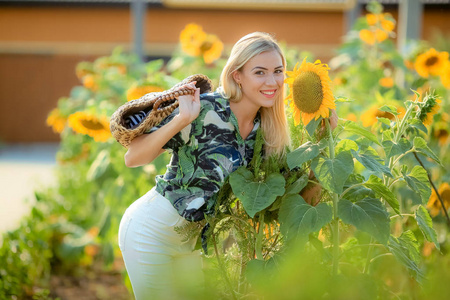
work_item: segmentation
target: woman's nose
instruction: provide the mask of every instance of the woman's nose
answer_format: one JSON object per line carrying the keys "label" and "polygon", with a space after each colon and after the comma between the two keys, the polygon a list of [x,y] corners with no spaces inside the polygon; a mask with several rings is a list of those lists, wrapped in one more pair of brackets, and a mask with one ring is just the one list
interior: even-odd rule
{"label": "woman's nose", "polygon": [[276,80],[274,76],[275,75],[268,75],[266,79],[266,85],[267,85],[271,86],[276,85]]}

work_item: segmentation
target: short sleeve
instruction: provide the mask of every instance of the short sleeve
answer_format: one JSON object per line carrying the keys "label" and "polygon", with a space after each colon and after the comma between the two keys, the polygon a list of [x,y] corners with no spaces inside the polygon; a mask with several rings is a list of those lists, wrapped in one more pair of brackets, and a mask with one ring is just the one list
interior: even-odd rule
{"label": "short sleeve", "polygon": [[[179,132],[172,137],[163,147],[163,149],[168,150],[176,150],[189,142],[191,129],[191,124],[189,124],[189,125],[185,127]],[[145,132],[145,133],[149,134],[154,132],[168,123],[178,114],[179,110],[177,107],[172,113],[165,118],[157,125],[153,127],[149,130]]]}

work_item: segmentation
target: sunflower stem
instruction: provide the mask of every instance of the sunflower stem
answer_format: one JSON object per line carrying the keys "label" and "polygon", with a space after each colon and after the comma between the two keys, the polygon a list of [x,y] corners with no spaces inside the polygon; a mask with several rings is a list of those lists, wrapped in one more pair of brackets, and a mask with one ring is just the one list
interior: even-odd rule
{"label": "sunflower stem", "polygon": [[256,258],[260,260],[264,260],[264,257],[262,253],[262,243],[264,232],[265,223],[264,222],[264,215],[265,211],[261,211],[259,215],[259,225],[258,232],[256,237],[255,250]]}
{"label": "sunflower stem", "polygon": [[[339,226],[338,209],[339,195],[333,192],[332,194],[333,206],[333,225],[332,223],[333,231],[333,275],[337,275],[339,266]],[[334,142],[332,133],[329,119],[326,119],[327,130],[329,133],[329,140],[328,138],[329,146],[329,150],[330,158],[332,161],[335,157]]]}

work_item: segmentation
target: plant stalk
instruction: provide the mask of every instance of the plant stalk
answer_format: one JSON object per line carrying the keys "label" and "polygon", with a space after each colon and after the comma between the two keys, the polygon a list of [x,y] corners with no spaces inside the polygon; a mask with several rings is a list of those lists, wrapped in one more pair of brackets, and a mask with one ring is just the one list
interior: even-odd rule
{"label": "plant stalk", "polygon": [[219,266],[222,272],[222,276],[223,276],[228,287],[231,293],[234,300],[237,300],[237,297],[229,279],[226,273],[226,270],[220,258],[219,254],[215,237],[214,233],[212,233],[212,237],[215,253]]}
{"label": "plant stalk", "polygon": [[[333,206],[333,225],[332,223],[333,231],[333,275],[337,275],[339,270],[339,226],[338,209],[339,195],[333,192],[332,194]],[[335,159],[334,144],[330,123],[328,118],[326,121],[327,130],[329,133],[329,149],[330,159]]]}
{"label": "plant stalk", "polygon": [[255,250],[256,258],[259,260],[264,260],[264,258],[262,252],[262,243],[264,232],[264,225],[265,227],[264,218],[264,212],[266,211],[263,211],[259,213],[259,225],[258,232],[256,237]]}
{"label": "plant stalk", "polygon": [[426,171],[428,179],[438,198],[440,202],[442,208],[446,217],[448,226],[450,226],[450,218],[448,214],[447,209],[435,185],[434,184],[428,171],[425,167],[422,162],[419,158],[416,152],[413,152],[414,155],[416,159],[419,163]]}

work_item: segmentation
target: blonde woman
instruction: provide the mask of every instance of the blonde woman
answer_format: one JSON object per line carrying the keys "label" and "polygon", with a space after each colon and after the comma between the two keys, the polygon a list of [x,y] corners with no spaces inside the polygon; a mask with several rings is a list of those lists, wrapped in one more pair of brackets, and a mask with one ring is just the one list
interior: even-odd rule
{"label": "blonde woman", "polygon": [[221,76],[219,89],[215,93],[201,94],[193,83],[184,87],[195,90],[195,95],[179,96],[179,108],[146,134],[133,140],[125,156],[125,162],[128,167],[136,167],[150,163],[165,150],[172,151],[172,159],[165,174],[156,178],[156,186],[127,209],[121,221],[119,232],[119,243],[136,299],[171,298],[173,291],[181,286],[186,287],[199,286],[203,283],[200,252],[193,251],[194,241],[183,242],[181,237],[174,231],[174,227],[201,220],[213,209],[217,193],[230,173],[247,164],[252,160],[257,128],[261,127],[265,141],[265,155],[283,155],[290,141],[284,107],[284,75],[286,64],[283,53],[274,38],[267,33],[255,32],[242,37],[234,46]]}

